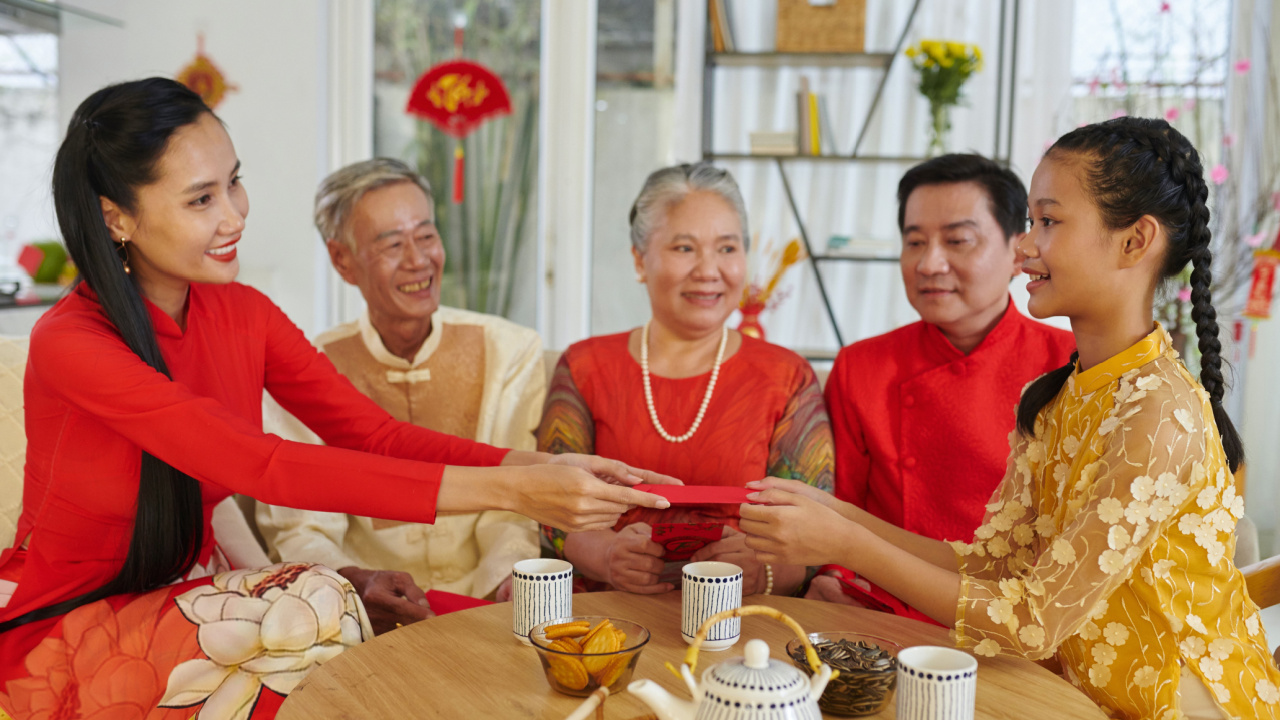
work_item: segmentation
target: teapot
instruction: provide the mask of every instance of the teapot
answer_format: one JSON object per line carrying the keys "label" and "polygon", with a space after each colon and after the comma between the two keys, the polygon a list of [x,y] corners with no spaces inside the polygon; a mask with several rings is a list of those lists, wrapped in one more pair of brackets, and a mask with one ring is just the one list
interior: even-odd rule
{"label": "teapot", "polygon": [[[631,682],[626,689],[647,704],[660,720],[754,720],[758,718],[797,720],[820,720],[822,715],[817,702],[827,684],[836,674],[828,664],[821,664],[806,635],[792,619],[776,609],[763,606],[747,606],[713,615],[702,625],[679,670],[666,666],[683,679],[693,698],[692,702],[676,698],[652,680],[644,679]],[[768,644],[759,638],[746,642],[745,655],[710,667],[703,672],[701,686],[693,679],[698,650],[710,627],[725,619],[756,614],[768,615],[787,623],[803,641],[809,663],[815,672],[811,679],[791,663],[771,659]]]}

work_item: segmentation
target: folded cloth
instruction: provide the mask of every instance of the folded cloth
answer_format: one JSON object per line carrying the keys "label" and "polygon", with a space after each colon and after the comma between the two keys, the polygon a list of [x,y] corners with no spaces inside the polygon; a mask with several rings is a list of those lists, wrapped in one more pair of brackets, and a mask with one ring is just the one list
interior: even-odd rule
{"label": "folded cloth", "polygon": [[448,592],[433,590],[429,590],[425,593],[432,611],[438,615],[448,614],[454,612],[494,604],[490,601]]}

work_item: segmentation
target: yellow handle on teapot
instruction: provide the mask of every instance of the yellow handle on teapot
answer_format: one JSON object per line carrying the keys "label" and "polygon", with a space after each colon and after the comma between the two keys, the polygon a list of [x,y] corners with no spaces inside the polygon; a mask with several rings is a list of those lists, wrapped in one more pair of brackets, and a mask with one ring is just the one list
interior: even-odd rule
{"label": "yellow handle on teapot", "polygon": [[[688,666],[691,673],[695,671],[698,654],[701,646],[712,626],[724,620],[752,615],[761,615],[775,619],[785,624],[793,630],[804,647],[807,660],[814,673],[820,672],[821,662],[806,633],[794,619],[781,611],[771,607],[759,605],[749,605],[716,613],[705,620],[700,627],[693,642],[687,651],[684,664]],[[680,672],[668,661],[665,665],[678,679],[682,677]],[[838,671],[832,670],[831,679],[838,677]]]}

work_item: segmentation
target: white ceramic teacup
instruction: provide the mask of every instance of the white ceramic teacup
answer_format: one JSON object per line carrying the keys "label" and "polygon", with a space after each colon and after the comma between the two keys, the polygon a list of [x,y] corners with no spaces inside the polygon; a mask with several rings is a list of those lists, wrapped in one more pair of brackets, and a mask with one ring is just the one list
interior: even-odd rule
{"label": "white ceramic teacup", "polygon": [[900,720],[973,720],[975,711],[977,660],[963,651],[950,648],[933,646],[917,646],[904,649],[897,655],[896,717]]}
{"label": "white ceramic teacup", "polygon": [[[743,574],[742,568],[730,563],[711,561],[689,563],[682,569],[682,635],[687,643],[692,644],[702,623],[716,613],[741,607]],[[714,624],[700,648],[710,651],[724,650],[736,643],[740,636],[741,618],[734,618]]]}
{"label": "white ceramic teacup", "polygon": [[514,563],[512,574],[513,633],[518,640],[529,646],[528,632],[539,623],[558,618],[572,616],[572,595],[573,567],[569,562],[555,559],[530,559]]}

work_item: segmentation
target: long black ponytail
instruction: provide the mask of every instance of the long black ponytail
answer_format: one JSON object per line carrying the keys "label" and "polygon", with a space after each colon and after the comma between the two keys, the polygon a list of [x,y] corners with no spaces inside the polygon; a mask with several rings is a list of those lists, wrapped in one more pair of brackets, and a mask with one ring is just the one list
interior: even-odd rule
{"label": "long black ponytail", "polygon": [[[159,162],[173,133],[211,112],[198,95],[171,79],[153,78],[105,87],[87,98],[74,112],[52,169],[54,202],[61,233],[82,280],[95,292],[108,319],[114,324],[128,348],[155,370],[169,376],[142,296],[132,277],[125,272],[115,241],[105,223],[99,197],[106,198],[128,212],[136,211],[136,189],[155,181]],[[59,616],[81,606],[112,595],[143,592],[161,587],[183,577],[196,562],[203,542],[203,513],[199,482],[144,451],[142,457],[134,526],[128,554],[117,576],[94,591],[52,606],[41,608],[0,624],[0,632],[34,621]]]}
{"label": "long black ponytail", "polygon": [[[1212,285],[1208,195],[1200,156],[1188,139],[1162,119],[1123,117],[1073,130],[1058,140],[1048,151],[1045,157],[1068,156],[1084,162],[1086,187],[1108,228],[1115,230],[1128,227],[1147,214],[1157,219],[1166,229],[1169,245],[1161,273],[1164,278],[1176,276],[1191,262],[1191,303],[1201,357],[1201,382],[1208,394],[1230,468],[1234,472],[1244,460],[1243,442],[1222,404],[1225,389],[1216,311],[1212,303]],[[1036,380],[1024,393],[1018,408],[1018,429],[1027,436],[1034,436],[1036,416],[1060,391],[1073,370],[1078,356],[1074,355],[1069,364]]]}

